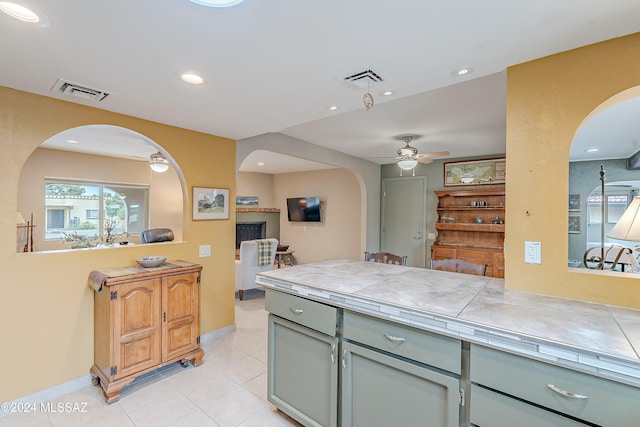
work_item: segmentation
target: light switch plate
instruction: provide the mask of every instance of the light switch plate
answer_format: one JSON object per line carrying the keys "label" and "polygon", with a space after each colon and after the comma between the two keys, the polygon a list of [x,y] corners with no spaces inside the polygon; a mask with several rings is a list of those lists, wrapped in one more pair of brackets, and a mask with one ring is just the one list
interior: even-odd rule
{"label": "light switch plate", "polygon": [[525,263],[537,264],[541,264],[541,242],[537,242],[525,241],[524,250],[525,252],[524,257]]}
{"label": "light switch plate", "polygon": [[199,257],[210,257],[211,255],[211,245],[200,245],[199,248]]}

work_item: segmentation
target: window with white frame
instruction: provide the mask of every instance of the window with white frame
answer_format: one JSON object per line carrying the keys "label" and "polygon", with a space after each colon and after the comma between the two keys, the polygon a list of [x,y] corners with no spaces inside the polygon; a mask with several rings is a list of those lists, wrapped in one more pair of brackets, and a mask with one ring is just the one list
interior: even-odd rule
{"label": "window with white frame", "polygon": [[[118,238],[133,233],[139,233],[148,228],[149,218],[148,200],[149,196],[149,188],[145,186],[138,186],[103,183],[92,183],[54,180],[46,180],[45,185],[45,197],[46,219],[45,239],[63,239],[76,242],[77,247],[93,246],[96,242],[111,243]],[[80,240],[85,245],[79,244]]]}

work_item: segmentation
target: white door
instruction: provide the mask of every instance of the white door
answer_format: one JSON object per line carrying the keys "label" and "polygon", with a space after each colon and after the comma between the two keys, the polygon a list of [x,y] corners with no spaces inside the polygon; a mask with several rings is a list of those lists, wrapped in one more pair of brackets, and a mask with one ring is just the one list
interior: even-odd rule
{"label": "white door", "polygon": [[405,177],[401,178],[387,178],[382,180],[381,251],[408,256],[407,265],[424,268],[426,264],[426,247],[424,238],[426,233],[426,177]]}

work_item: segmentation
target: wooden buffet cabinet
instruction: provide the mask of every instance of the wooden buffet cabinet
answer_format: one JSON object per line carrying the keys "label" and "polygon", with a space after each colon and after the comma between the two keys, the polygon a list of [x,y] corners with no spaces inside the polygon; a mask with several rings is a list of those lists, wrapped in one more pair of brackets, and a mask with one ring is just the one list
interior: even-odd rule
{"label": "wooden buffet cabinet", "polygon": [[486,276],[504,278],[504,235],[505,189],[483,189],[481,190],[456,190],[434,191],[439,200],[437,210],[439,217],[435,226],[438,233],[436,240],[431,249],[431,258],[435,260],[450,259],[458,259],[486,265]]}
{"label": "wooden buffet cabinet", "polygon": [[94,293],[94,364],[90,370],[94,384],[102,387],[108,404],[120,399],[120,390],[134,381],[136,377],[170,363],[179,362],[185,367],[191,362],[195,367],[202,363],[204,352],[200,347],[200,288],[201,266],[181,261],[172,261],[158,268],[145,269],[132,267],[96,272],[102,275],[100,290]]}

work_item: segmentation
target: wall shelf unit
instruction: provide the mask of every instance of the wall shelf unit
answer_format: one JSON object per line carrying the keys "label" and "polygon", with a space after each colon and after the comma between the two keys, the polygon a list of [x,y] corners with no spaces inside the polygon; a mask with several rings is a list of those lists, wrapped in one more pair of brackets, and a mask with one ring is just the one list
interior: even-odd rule
{"label": "wall shelf unit", "polygon": [[485,275],[493,277],[504,277],[504,235],[505,189],[496,189],[435,191],[438,200],[438,220],[435,226],[438,233],[436,240],[432,246],[431,258],[435,260],[450,259],[459,259],[487,266]]}

